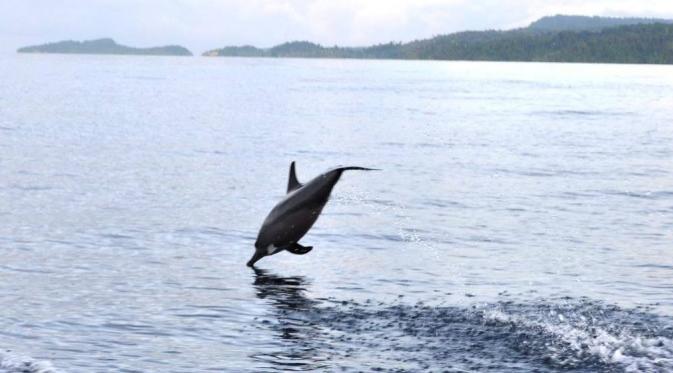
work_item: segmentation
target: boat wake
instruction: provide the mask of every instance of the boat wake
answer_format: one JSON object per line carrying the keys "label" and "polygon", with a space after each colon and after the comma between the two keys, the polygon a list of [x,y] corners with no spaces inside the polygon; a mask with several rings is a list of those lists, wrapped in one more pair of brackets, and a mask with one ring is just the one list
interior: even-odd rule
{"label": "boat wake", "polygon": [[390,304],[333,300],[309,301],[303,297],[300,278],[293,278],[292,283],[283,284],[281,280],[269,281],[257,282],[258,291],[273,305],[272,318],[259,326],[273,329],[279,341],[279,350],[253,356],[264,369],[283,370],[334,369],[353,371],[380,369],[387,371],[479,371],[502,372],[529,371],[620,372],[673,372],[673,320],[650,313],[645,309],[628,310],[583,298],[579,299],[564,298],[521,303],[506,301],[468,306],[432,306],[424,304]]}

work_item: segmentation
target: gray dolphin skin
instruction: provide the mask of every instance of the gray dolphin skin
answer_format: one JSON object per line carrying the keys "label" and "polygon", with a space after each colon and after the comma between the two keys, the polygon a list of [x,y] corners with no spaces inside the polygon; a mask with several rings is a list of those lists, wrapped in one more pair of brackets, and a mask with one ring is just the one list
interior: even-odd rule
{"label": "gray dolphin skin", "polygon": [[263,223],[255,243],[255,253],[246,265],[252,267],[257,261],[266,256],[275,254],[284,250],[297,255],[307,254],[313,248],[300,245],[298,241],[306,234],[316,221],[328,200],[332,190],[345,170],[376,170],[371,168],[357,167],[337,167],[320,175],[303,185],[297,180],[294,161],[290,166],[287,194],[271,211]]}

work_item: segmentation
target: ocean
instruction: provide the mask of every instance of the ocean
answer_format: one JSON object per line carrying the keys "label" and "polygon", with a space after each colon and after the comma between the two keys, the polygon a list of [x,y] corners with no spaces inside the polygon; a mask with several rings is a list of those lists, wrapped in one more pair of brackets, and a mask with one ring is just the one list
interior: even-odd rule
{"label": "ocean", "polygon": [[[154,57],[64,55],[2,55],[0,63],[0,372],[179,372],[394,371],[479,372],[632,371],[664,372],[673,370],[673,66],[585,64]],[[301,257],[285,252],[260,260],[255,271],[245,266],[265,215],[285,194],[290,161],[295,161],[300,182],[338,165],[380,168],[381,172],[345,172],[317,224],[300,242],[315,248]]]}

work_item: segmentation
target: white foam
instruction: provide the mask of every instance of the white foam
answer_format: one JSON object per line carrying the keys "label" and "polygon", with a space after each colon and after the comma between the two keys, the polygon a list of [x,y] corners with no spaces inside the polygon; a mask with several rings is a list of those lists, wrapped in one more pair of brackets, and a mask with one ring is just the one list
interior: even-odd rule
{"label": "white foam", "polygon": [[38,361],[26,356],[24,356],[7,351],[0,351],[0,373],[62,373],[62,372],[54,368],[50,362],[46,361]]}
{"label": "white foam", "polygon": [[[606,363],[620,365],[628,372],[661,371],[673,371],[673,339],[659,336],[653,337],[647,337],[623,330],[618,333],[611,332],[602,328],[590,325],[584,320],[574,323],[568,322],[562,314],[550,315],[550,320],[508,314],[500,310],[495,309],[484,312],[484,317],[488,320],[505,323],[513,323],[522,327],[540,330],[564,342],[576,353],[578,357],[587,352]],[[553,346],[549,346],[551,352],[553,353]]]}

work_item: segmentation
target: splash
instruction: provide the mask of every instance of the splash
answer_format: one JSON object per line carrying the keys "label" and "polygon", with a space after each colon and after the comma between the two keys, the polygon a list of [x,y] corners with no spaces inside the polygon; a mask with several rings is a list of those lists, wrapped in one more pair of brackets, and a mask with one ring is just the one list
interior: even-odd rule
{"label": "splash", "polygon": [[501,302],[464,307],[430,306],[421,303],[410,305],[328,300],[323,303],[299,309],[285,307],[276,311],[278,321],[268,325],[284,338],[285,352],[273,354],[285,363],[295,357],[302,357],[302,361],[315,363],[315,356],[306,356],[305,351],[329,351],[329,356],[321,356],[321,360],[346,371],[373,368],[388,370],[456,370],[498,372],[567,370],[577,372],[614,371],[636,372],[645,371],[659,372],[673,371],[673,321],[639,310],[626,310],[586,299],[573,300],[563,299],[550,302],[546,300],[532,303]]}
{"label": "splash", "polygon": [[549,361],[565,367],[577,367],[589,361],[612,366],[618,366],[629,372],[650,371],[673,371],[673,328],[661,321],[655,316],[633,311],[626,311],[613,306],[606,306],[588,301],[553,305],[538,305],[536,311],[520,312],[521,306],[502,305],[481,311],[481,316],[486,322],[498,327],[509,326],[515,329],[535,331],[547,341],[542,352],[549,356]]}
{"label": "splash", "polygon": [[19,355],[8,350],[6,351],[0,351],[0,373],[63,373],[53,367],[51,363],[47,361],[38,361],[26,356]]}

